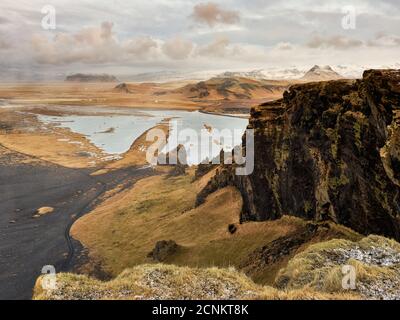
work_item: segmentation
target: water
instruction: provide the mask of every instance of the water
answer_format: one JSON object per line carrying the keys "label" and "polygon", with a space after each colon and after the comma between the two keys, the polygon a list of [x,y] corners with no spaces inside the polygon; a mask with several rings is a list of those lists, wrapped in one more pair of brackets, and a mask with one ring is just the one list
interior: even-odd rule
{"label": "water", "polygon": [[[184,145],[187,151],[189,164],[197,164],[206,158],[211,159],[219,154],[221,148],[228,151],[241,144],[241,138],[248,124],[247,119],[207,114],[196,111],[192,112],[176,110],[159,110],[103,108],[89,108],[77,110],[76,114],[70,113],[74,109],[68,108],[69,114],[57,116],[39,115],[39,120],[48,124],[54,124],[60,127],[67,128],[74,132],[84,135],[95,145],[109,155],[118,156],[129,150],[134,141],[141,136],[144,132],[160,123],[165,119],[169,119],[170,129],[169,145],[162,152],[173,150],[179,144]],[[216,133],[224,129],[229,139],[220,139]],[[78,112],[84,109],[84,113]],[[203,139],[199,138],[203,135]]]}

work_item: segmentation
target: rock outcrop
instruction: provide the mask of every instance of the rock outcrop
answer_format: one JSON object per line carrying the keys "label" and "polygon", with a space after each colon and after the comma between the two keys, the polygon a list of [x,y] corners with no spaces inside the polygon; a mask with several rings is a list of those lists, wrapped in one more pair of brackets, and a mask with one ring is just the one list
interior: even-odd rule
{"label": "rock outcrop", "polygon": [[154,260],[154,261],[161,262],[165,261],[169,256],[174,254],[178,251],[179,247],[175,242],[171,240],[167,241],[163,240],[164,241],[158,241],[155,246],[153,250],[148,254],[148,258],[150,258]]}
{"label": "rock outcrop", "polygon": [[197,204],[201,204],[207,195],[222,187],[233,185],[239,189],[243,197],[242,221],[254,220],[259,221],[276,219],[284,215],[291,215],[311,220],[330,220],[349,227],[363,234],[380,234],[400,240],[400,70],[369,70],[364,73],[363,79],[354,81],[343,80],[295,85],[285,92],[283,99],[261,105],[252,109],[249,128],[255,130],[255,170],[250,176],[236,176],[233,166],[223,166],[218,169],[218,173],[198,195]]}
{"label": "rock outcrop", "polygon": [[119,84],[114,88],[114,92],[127,93],[134,93],[129,87],[129,85],[125,83],[121,83]]}

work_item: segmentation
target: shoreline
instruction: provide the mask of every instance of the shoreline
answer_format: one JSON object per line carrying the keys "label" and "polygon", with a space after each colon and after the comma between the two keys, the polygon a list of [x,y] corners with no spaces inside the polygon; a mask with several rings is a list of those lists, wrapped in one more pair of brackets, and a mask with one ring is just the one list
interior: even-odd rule
{"label": "shoreline", "polygon": [[250,117],[250,111],[248,115],[248,116],[243,115],[245,114],[240,114],[236,115],[231,113],[227,114],[226,114],[219,112],[214,112],[203,110],[198,110],[200,113],[212,115],[219,116],[229,117],[234,118],[249,119]]}

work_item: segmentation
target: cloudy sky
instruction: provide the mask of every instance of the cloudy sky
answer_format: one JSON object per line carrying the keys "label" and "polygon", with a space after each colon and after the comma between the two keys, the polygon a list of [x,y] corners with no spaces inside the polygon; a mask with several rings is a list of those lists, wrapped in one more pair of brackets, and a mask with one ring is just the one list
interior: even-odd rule
{"label": "cloudy sky", "polygon": [[[311,66],[315,64],[376,66],[393,65],[400,62],[400,0],[282,0],[235,0],[213,1],[181,0],[25,0],[0,0],[0,71],[3,79],[33,79],[39,77],[53,78],[61,75],[77,72],[107,72],[121,75],[168,70],[184,71],[257,69],[275,67]],[[55,30],[52,24],[51,8],[55,9]]]}

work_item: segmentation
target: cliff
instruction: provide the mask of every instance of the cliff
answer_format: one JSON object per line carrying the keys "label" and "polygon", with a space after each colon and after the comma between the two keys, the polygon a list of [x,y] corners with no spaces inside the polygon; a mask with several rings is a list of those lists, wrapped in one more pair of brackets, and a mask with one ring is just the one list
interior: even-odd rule
{"label": "cliff", "polygon": [[254,220],[258,221],[278,219],[283,215],[292,215],[311,220],[331,220],[349,227],[363,234],[380,234],[400,240],[400,70],[370,70],[365,72],[362,79],[354,81],[343,80],[295,85],[285,92],[283,99],[261,105],[252,109],[249,128],[255,130],[255,170],[250,176],[235,176],[232,166],[220,166],[218,173],[198,195],[197,204],[201,204],[206,196],[221,187],[233,185],[239,189],[243,197],[242,221]]}

